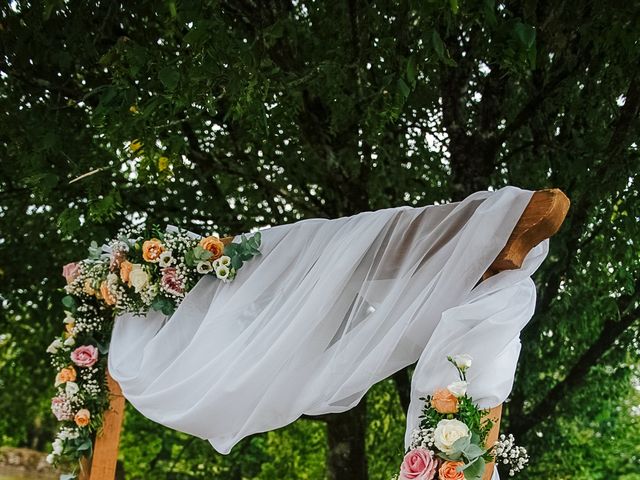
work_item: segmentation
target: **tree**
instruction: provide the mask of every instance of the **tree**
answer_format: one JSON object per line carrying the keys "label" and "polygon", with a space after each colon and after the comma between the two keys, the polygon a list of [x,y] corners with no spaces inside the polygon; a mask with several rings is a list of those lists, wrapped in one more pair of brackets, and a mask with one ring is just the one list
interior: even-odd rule
{"label": "tree", "polygon": [[[444,2],[385,1],[307,2],[237,0],[148,2],[52,0],[31,2],[13,1],[0,7],[0,127],[0,260],[3,342],[1,383],[43,392],[42,380],[22,381],[27,371],[46,369],[43,350],[60,315],[57,269],[93,240],[109,237],[123,222],[175,223],[197,231],[211,229],[226,235],[309,217],[336,217],[371,209],[457,200],[477,190],[512,184],[531,189],[559,186],[574,202],[565,226],[551,244],[551,254],[536,278],[540,297],[536,314],[524,335],[520,369],[505,421],[537,453],[547,441],[571,452],[563,426],[584,417],[582,398],[592,398],[591,419],[618,406],[628,418],[631,380],[637,376],[638,294],[638,146],[640,5],[616,0],[603,3],[582,1]],[[353,412],[317,419],[327,425],[328,478],[365,478],[373,457],[366,454],[368,396]],[[39,396],[28,403],[27,423],[4,419],[0,429],[15,442],[42,444],[41,408],[45,400]],[[400,403],[407,404],[409,376],[404,370],[393,377]],[[22,405],[3,388],[12,412]],[[615,373],[602,378],[596,373],[605,367]]]}

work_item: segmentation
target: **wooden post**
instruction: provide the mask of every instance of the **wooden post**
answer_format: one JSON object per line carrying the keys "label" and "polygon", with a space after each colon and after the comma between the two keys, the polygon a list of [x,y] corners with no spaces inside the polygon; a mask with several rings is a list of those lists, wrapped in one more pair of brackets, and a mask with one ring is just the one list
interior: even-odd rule
{"label": "wooden post", "polygon": [[[505,246],[482,278],[485,279],[505,270],[520,268],[528,252],[544,240],[554,235],[560,228],[569,209],[570,201],[561,190],[557,189],[536,191],[532,197]],[[493,446],[498,438],[502,411],[502,405],[498,405],[490,410],[488,417],[494,421],[494,425],[488,436],[487,445]],[[486,468],[482,480],[491,480],[495,463],[489,463]]]}
{"label": "wooden post", "polygon": [[[563,222],[569,207],[569,199],[558,189],[536,191],[505,246],[483,277],[485,279],[504,270],[519,268],[528,252],[543,240],[555,234]],[[80,480],[114,480],[115,476],[120,435],[124,413],[125,400],[117,382],[108,374],[108,381],[111,397],[109,410],[105,414],[103,429],[96,438],[90,472],[83,468],[80,476]],[[502,408],[502,404],[491,409],[489,415],[495,422],[488,438],[488,445],[493,445],[498,437]],[[488,464],[482,480],[490,480],[493,472],[493,464]],[[234,237],[226,237],[221,240],[228,245]]]}
{"label": "wooden post", "polygon": [[97,433],[90,469],[86,468],[89,462],[82,462],[81,467],[80,480],[115,480],[117,460],[121,429],[124,417],[125,399],[118,384],[107,371],[107,380],[110,398],[110,405],[108,410],[104,414],[104,419],[101,431]]}

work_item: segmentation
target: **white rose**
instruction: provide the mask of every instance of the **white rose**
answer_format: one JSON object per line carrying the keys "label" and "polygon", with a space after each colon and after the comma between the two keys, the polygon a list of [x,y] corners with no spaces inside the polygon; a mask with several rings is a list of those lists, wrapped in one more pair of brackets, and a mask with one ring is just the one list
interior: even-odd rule
{"label": "white rose", "polygon": [[51,354],[55,354],[57,353],[59,349],[63,347],[63,342],[58,338],[57,338],[47,347],[46,351]]}
{"label": "white rose", "polygon": [[73,382],[66,382],[65,391],[66,396],[69,397],[75,397],[79,390],[77,383]]}
{"label": "white rose", "polygon": [[117,282],[119,278],[115,273],[109,273],[107,276],[107,280],[108,284],[112,284],[117,283]]}
{"label": "white rose", "polygon": [[442,420],[438,423],[434,433],[434,443],[437,448],[446,454],[453,454],[456,452],[452,445],[459,439],[470,436],[470,431],[466,424],[458,420],[452,419],[454,420]]}
{"label": "white rose", "polygon": [[466,354],[460,354],[453,357],[453,361],[458,368],[462,370],[466,370],[472,366],[472,358],[470,355]]}
{"label": "white rose", "polygon": [[57,439],[52,442],[53,454],[57,455],[61,455],[63,450],[63,444],[61,440]]}
{"label": "white rose", "polygon": [[54,462],[54,455],[52,454],[48,454],[46,458],[46,462],[49,464],[53,464]]}
{"label": "white rose", "polygon": [[73,336],[69,336],[64,342],[64,346],[71,346],[75,345],[75,339]]}
{"label": "white rose", "polygon": [[458,398],[462,397],[466,394],[467,390],[468,383],[465,381],[456,381],[447,386],[447,388],[451,394]]}
{"label": "white rose", "polygon": [[213,269],[211,262],[207,261],[200,261],[197,265],[197,272],[201,274],[206,274],[210,273]]}
{"label": "white rose", "polygon": [[140,293],[147,285],[149,280],[149,277],[147,273],[140,264],[134,264],[131,271],[129,275],[129,280],[130,284],[134,287],[136,293]]}

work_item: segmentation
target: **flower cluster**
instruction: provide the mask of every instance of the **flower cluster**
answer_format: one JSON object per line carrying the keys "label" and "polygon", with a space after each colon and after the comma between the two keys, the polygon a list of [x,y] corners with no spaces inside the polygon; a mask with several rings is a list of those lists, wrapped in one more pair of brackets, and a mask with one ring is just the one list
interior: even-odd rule
{"label": "flower cluster", "polygon": [[448,358],[458,372],[459,379],[424,399],[425,403],[421,417],[421,425],[411,433],[409,448],[402,463],[399,474],[394,478],[402,480],[480,480],[483,476],[486,464],[495,461],[508,467],[510,477],[522,470],[528,461],[525,449],[514,445],[513,436],[503,437],[493,446],[486,446],[487,438],[494,423],[487,417],[488,412],[478,408],[467,394],[468,382],[465,374],[472,364],[472,359],[469,355],[463,354]]}
{"label": "flower cluster", "polygon": [[502,467],[508,470],[508,475],[513,476],[522,471],[529,462],[529,457],[525,448],[515,445],[515,440],[512,434],[506,436],[502,434],[496,443],[494,452],[497,463]]}
{"label": "flower cluster", "polygon": [[109,403],[106,380],[107,356],[111,330],[115,316],[125,313],[144,315],[153,309],[171,316],[186,295],[203,276],[212,276],[224,282],[232,281],[243,263],[259,254],[260,232],[248,238],[242,235],[239,242],[227,243],[215,236],[199,237],[183,231],[153,232],[134,231],[130,229],[100,248],[93,242],[87,259],[65,265],[62,272],[66,282],[63,304],[65,308],[64,332],[47,347],[54,370],[56,392],[51,402],[52,412],[61,425],[47,460],[55,465],[62,459],[76,460],[91,453],[93,434],[101,427],[103,414]]}

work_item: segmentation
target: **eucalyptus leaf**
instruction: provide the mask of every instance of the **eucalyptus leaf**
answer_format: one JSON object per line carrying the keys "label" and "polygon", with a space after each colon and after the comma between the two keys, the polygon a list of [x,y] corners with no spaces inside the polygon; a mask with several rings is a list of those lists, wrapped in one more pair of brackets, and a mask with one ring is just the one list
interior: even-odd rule
{"label": "eucalyptus leaf", "polygon": [[484,473],[486,462],[482,457],[478,457],[473,461],[465,465],[460,469],[464,472],[465,480],[481,480]]}
{"label": "eucalyptus leaf", "polygon": [[452,447],[455,452],[464,452],[470,445],[470,436],[465,436],[460,438],[453,443]]}
{"label": "eucalyptus leaf", "polygon": [[98,245],[96,241],[91,241],[88,251],[89,251],[89,258],[92,259],[96,259],[100,258],[102,251],[101,247]]}
{"label": "eucalyptus leaf", "polygon": [[463,451],[464,456],[471,461],[478,457],[482,456],[485,452],[486,450],[483,449],[476,444],[470,443]]}
{"label": "eucalyptus leaf", "polygon": [[62,298],[62,303],[64,307],[68,310],[72,312],[75,312],[77,308],[77,304],[75,299],[72,295],[67,295]]}

